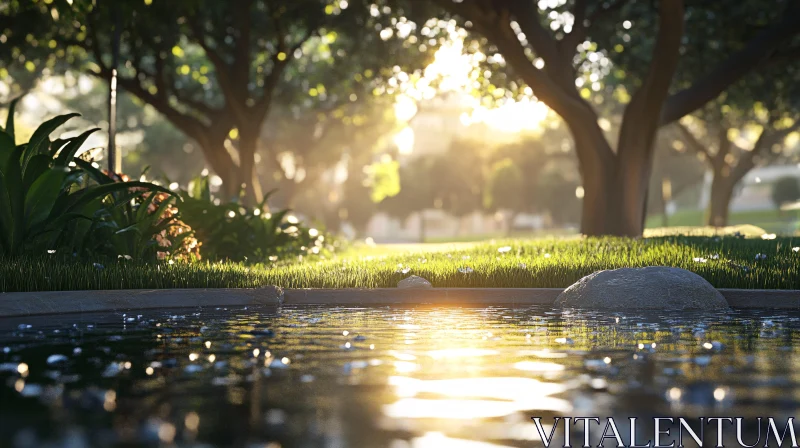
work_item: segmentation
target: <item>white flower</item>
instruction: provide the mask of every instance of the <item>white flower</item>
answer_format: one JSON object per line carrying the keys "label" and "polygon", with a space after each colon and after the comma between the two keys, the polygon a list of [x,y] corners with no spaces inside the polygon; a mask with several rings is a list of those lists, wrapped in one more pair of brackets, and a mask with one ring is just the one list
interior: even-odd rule
{"label": "white flower", "polygon": [[50,254],[55,254],[56,252],[56,250],[52,249],[54,250],[47,250],[47,253]]}
{"label": "white flower", "polygon": [[511,247],[509,246],[506,246],[498,248],[498,252],[501,253],[506,253],[510,251],[511,249]]}
{"label": "white flower", "polygon": [[776,234],[765,234],[767,233],[763,234],[762,233],[761,238],[764,240],[772,240],[776,238]]}
{"label": "white flower", "polygon": [[550,258],[551,256],[551,254],[547,253],[545,253],[544,256],[544,258]]}
{"label": "white flower", "polygon": [[696,262],[702,263],[706,263],[707,261],[707,259],[706,258],[696,257],[692,259]]}
{"label": "white flower", "polygon": [[711,259],[715,259],[716,260],[720,258],[719,255],[720,254],[714,254],[710,256]]}
{"label": "white flower", "polygon": [[792,250],[794,252],[800,252],[800,247],[793,247]]}
{"label": "white flower", "polygon": [[459,273],[468,274],[473,272],[473,269],[469,267],[462,267],[457,269]]}

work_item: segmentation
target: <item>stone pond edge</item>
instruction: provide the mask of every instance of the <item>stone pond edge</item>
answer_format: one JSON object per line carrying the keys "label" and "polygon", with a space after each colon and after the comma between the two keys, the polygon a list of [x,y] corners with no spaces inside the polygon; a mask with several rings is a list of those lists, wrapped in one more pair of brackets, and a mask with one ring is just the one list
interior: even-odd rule
{"label": "stone pond edge", "polygon": [[[166,308],[178,308],[297,304],[387,305],[392,304],[446,304],[483,305],[502,304],[513,305],[552,304],[564,288],[448,288],[414,289],[383,288],[369,289],[287,289],[271,286],[252,289],[167,289],[133,290],[58,291],[0,293],[0,317],[14,317],[53,314],[136,310]],[[800,309],[800,290],[718,289],[732,308]]]}

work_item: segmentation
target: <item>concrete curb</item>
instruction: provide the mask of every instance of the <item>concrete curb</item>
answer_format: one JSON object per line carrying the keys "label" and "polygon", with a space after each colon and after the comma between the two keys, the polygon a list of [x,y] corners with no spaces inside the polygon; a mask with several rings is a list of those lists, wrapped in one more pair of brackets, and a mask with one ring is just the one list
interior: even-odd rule
{"label": "concrete curb", "polygon": [[283,301],[283,289],[272,286],[253,289],[186,289],[66,291],[18,292],[0,294],[0,317],[29,316],[45,314],[82,313],[106,311],[138,310],[164,308],[177,308],[217,306],[278,305]]}
{"label": "concrete curb", "polygon": [[552,304],[564,288],[441,288],[421,289],[378,288],[374,289],[288,289],[284,291],[284,303],[289,304],[522,304],[526,305],[539,304]]}
{"label": "concrete curb", "polygon": [[[414,289],[383,288],[369,289],[287,289],[271,286],[254,289],[182,289],[146,290],[57,291],[0,293],[0,318],[53,314],[174,308],[294,304],[338,304],[387,305],[395,304],[478,305],[504,304],[520,306],[540,304],[545,305],[552,304],[563,288],[448,288]],[[800,309],[800,290],[767,290],[719,289],[732,308]]]}

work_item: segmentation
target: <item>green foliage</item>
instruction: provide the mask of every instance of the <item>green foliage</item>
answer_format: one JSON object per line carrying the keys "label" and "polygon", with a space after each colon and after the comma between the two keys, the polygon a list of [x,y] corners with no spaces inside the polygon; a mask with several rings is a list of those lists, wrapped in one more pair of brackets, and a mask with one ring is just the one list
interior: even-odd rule
{"label": "green foliage", "polygon": [[74,156],[95,128],[71,138],[51,141],[49,137],[56,129],[77,114],[58,116],[42,124],[27,143],[14,145],[14,102],[11,103],[5,128],[0,134],[0,255],[16,256],[26,253],[42,253],[62,248],[82,251],[90,240],[94,247],[106,240],[91,232],[95,227],[119,224],[98,212],[112,210],[120,204],[106,201],[110,197],[120,197],[129,202],[149,192],[165,190],[155,185],[143,182],[104,182],[96,178],[91,183],[87,175],[97,170],[89,163]]}
{"label": "green foliage", "polygon": [[432,159],[418,156],[399,168],[399,175],[400,187],[397,195],[385,197],[379,204],[379,208],[393,217],[404,220],[414,213],[434,206],[431,181],[431,172]]}
{"label": "green foliage", "polygon": [[797,177],[791,176],[787,176],[779,179],[772,185],[771,198],[776,207],[779,208],[787,203],[794,202],[800,200],[800,182]]}
{"label": "green foliage", "polygon": [[[673,236],[646,239],[608,238],[578,238],[526,240],[502,240],[474,244],[421,245],[401,250],[384,247],[347,253],[329,260],[279,265],[246,265],[235,263],[179,263],[172,265],[133,263],[113,264],[99,271],[90,264],[59,258],[32,258],[0,262],[0,291],[65,290],[143,288],[181,288],[256,287],[270,284],[288,288],[353,288],[396,287],[398,280],[413,274],[429,279],[435,287],[545,287],[562,288],[597,270],[655,265],[681,267],[696,273],[718,288],[779,289],[800,289],[800,254],[792,249],[800,244],[800,238],[778,238],[774,240],[746,239],[731,236],[717,237],[695,237]],[[399,264],[410,269],[406,274],[397,269]],[[458,271],[466,267],[472,268],[472,272]],[[767,255],[765,259],[756,259],[757,254]]]}
{"label": "green foliage", "polygon": [[[95,219],[89,227],[83,227],[86,233],[84,246],[87,253],[121,258],[148,261],[170,258],[189,260],[198,256],[194,250],[195,243],[189,242],[194,236],[192,230],[181,221],[175,204],[182,199],[175,193],[154,184],[147,184],[148,188],[130,188],[116,191],[106,196],[104,200],[94,211]],[[99,185],[117,186],[121,180],[127,177],[112,177],[83,160],[76,160],[77,165],[83,169],[91,180]]]}
{"label": "green foliage", "polygon": [[525,207],[525,196],[523,192],[523,175],[519,167],[515,164],[513,160],[506,158],[494,164],[488,179],[487,188],[484,195],[484,205],[487,209],[494,210],[507,209],[517,213]]}
{"label": "green foliage", "polygon": [[273,213],[265,212],[267,201],[273,192],[268,193],[263,202],[253,209],[247,209],[237,202],[222,202],[211,195],[208,176],[201,176],[192,181],[181,205],[181,219],[192,227],[202,244],[202,254],[208,259],[242,262],[272,262],[298,256],[319,254],[331,249],[331,241],[318,230],[305,227],[287,210],[281,210]]}
{"label": "green foliage", "polygon": [[380,161],[367,166],[367,182],[371,188],[370,195],[371,202],[379,203],[387,198],[395,196],[400,192],[400,177],[399,163],[396,161]]}

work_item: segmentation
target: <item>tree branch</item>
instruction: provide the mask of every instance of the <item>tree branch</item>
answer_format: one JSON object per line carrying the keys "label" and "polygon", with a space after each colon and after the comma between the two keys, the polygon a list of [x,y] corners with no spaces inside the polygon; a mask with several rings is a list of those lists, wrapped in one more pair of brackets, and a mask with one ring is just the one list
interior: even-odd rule
{"label": "tree branch", "polygon": [[241,97],[241,88],[236,86],[237,83],[233,81],[229,71],[231,67],[214,48],[210,47],[206,41],[204,32],[198,16],[193,16],[188,19],[189,25],[196,42],[199,44],[214,67],[215,75],[225,99],[225,104],[234,115],[239,123],[247,120],[247,111],[245,106],[246,98]]}
{"label": "tree branch", "polygon": [[587,0],[575,0],[575,5],[571,13],[573,14],[574,20],[572,31],[566,34],[559,43],[559,51],[563,53],[572,52],[573,54],[579,43],[586,39],[589,29],[590,28],[583,23],[587,20],[586,12],[587,6]]}
{"label": "tree branch", "polygon": [[705,156],[712,164],[714,160],[714,157],[703,143],[701,143],[697,137],[682,123],[676,121],[675,126],[681,135],[684,142],[694,151]]}
{"label": "tree branch", "polygon": [[602,18],[608,14],[615,11],[620,9],[627,4],[629,0],[616,0],[609,4],[609,6],[605,8],[599,8],[592,13],[588,18],[590,25],[594,22]]}
{"label": "tree branch", "polygon": [[[265,76],[262,97],[257,101],[253,107],[253,113],[260,118],[260,122],[264,120],[269,112],[274,92],[278,85],[284,70],[296,51],[300,49],[312,36],[316,34],[317,29],[312,27],[306,33],[300,40],[287,49],[284,34],[278,31],[277,53],[271,57],[272,67]],[[282,61],[279,56],[283,52],[285,56]]]}
{"label": "tree branch", "polygon": [[797,20],[797,13],[800,9],[796,1],[784,15],[784,19],[778,24],[763,31],[749,42],[743,49],[731,55],[710,72],[696,81],[692,86],[671,96],[665,104],[661,114],[661,125],[669,124],[698,109],[716,97],[730,86],[761,64],[768,60],[774,49],[781,43],[800,32],[800,20]]}
{"label": "tree branch", "polygon": [[659,8],[659,25],[658,34],[652,52],[652,60],[647,74],[641,86],[634,94],[623,115],[623,122],[620,132],[619,145],[617,155],[625,157],[630,152],[636,157],[650,156],[640,147],[650,147],[658,126],[658,113],[662,108],[680,58],[680,49],[684,28],[684,9],[682,0],[661,1]]}
{"label": "tree branch", "polygon": [[240,0],[235,3],[233,17],[239,34],[236,39],[234,54],[233,75],[236,79],[236,84],[246,92],[249,79],[251,60],[251,36],[252,20],[250,12],[252,4],[252,0]]}

